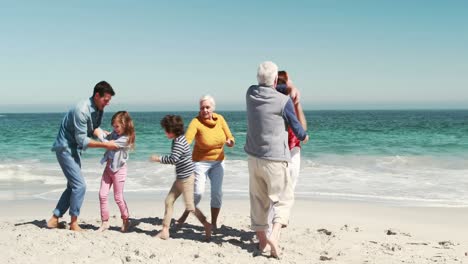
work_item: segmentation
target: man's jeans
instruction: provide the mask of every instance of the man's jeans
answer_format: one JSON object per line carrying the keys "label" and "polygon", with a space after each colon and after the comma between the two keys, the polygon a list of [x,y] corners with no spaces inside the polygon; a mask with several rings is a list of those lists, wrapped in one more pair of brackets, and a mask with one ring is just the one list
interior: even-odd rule
{"label": "man's jeans", "polygon": [[86,184],[84,178],[81,173],[81,163],[79,154],[72,155],[71,153],[65,150],[60,151],[56,151],[57,159],[67,180],[67,187],[61,196],[59,200],[55,210],[53,212],[54,215],[58,217],[62,217],[69,208],[70,210],[69,214],[72,216],[79,216],[81,206],[82,206],[86,189]]}

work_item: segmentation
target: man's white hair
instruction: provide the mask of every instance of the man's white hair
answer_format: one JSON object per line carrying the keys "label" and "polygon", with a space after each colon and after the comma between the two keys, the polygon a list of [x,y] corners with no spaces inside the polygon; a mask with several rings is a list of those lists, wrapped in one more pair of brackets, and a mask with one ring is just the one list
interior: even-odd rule
{"label": "man's white hair", "polygon": [[269,87],[273,87],[277,78],[278,74],[278,66],[274,63],[270,61],[264,61],[266,62],[262,62],[258,67],[257,74],[258,85],[263,85]]}
{"label": "man's white hair", "polygon": [[200,106],[203,101],[208,101],[211,105],[214,111],[215,107],[215,102],[214,98],[210,95],[205,95],[200,98],[199,102]]}

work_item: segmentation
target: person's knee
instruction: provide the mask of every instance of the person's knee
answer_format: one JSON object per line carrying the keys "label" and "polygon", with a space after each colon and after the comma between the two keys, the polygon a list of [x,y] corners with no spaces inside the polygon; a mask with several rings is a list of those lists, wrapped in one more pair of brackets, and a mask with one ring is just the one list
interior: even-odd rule
{"label": "person's knee", "polygon": [[171,197],[167,197],[165,200],[165,204],[166,208],[168,207],[172,207],[175,202],[175,201],[176,200]]}
{"label": "person's knee", "polygon": [[107,201],[108,197],[108,194],[106,193],[101,193],[100,191],[99,195],[99,199],[101,202],[106,201]]}
{"label": "person's knee", "polygon": [[117,204],[123,203],[123,195],[119,193],[115,193],[117,194],[114,194],[114,199]]}
{"label": "person's knee", "polygon": [[80,194],[84,194],[86,191],[87,186],[86,185],[84,182],[81,182],[77,184],[71,189],[74,189],[76,193]]}

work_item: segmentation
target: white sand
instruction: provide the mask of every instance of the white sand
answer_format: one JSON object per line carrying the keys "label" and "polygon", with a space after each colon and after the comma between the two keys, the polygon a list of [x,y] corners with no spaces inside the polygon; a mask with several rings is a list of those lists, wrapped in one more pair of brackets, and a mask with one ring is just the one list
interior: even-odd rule
{"label": "white sand", "polygon": [[[193,216],[189,217],[188,222],[179,232],[172,232],[170,240],[164,241],[152,237],[160,228],[164,211],[162,198],[151,201],[128,200],[130,211],[137,224],[126,234],[117,231],[121,223],[116,205],[111,203],[111,214],[116,216],[110,220],[112,229],[102,233],[94,231],[99,227],[99,204],[88,197],[82,209],[80,224],[86,231],[79,233],[63,229],[48,230],[45,226],[56,201],[30,201],[0,202],[0,263],[191,263],[376,263],[468,263],[468,256],[464,256],[468,249],[468,208],[420,208],[394,207],[371,204],[344,202],[335,202],[297,201],[293,209],[290,226],[282,231],[281,247],[284,251],[280,260],[268,258],[268,254],[257,256],[253,233],[249,228],[249,200],[225,200],[220,217],[221,228],[209,243],[203,242],[203,232],[201,226]],[[182,202],[178,200],[174,218],[182,212]],[[209,215],[209,206],[205,203],[201,205],[204,212]],[[67,215],[62,221],[70,221]],[[387,234],[390,228],[392,234]]]}

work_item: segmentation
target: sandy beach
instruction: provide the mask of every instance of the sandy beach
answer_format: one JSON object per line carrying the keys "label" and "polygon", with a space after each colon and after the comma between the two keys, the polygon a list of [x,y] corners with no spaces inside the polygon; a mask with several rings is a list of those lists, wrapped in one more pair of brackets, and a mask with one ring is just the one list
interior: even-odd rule
{"label": "sandy beach", "polygon": [[[88,197],[82,209],[80,224],[86,231],[77,233],[64,229],[49,230],[45,226],[55,202],[43,200],[33,201],[0,201],[0,237],[1,263],[182,263],[188,261],[194,263],[373,263],[468,263],[468,224],[468,208],[426,208],[397,207],[363,203],[297,200],[293,210],[290,226],[282,231],[281,247],[283,251],[280,261],[269,257],[267,253],[257,252],[254,233],[249,229],[249,200],[226,200],[221,211],[220,228],[210,242],[204,242],[203,230],[194,217],[190,216],[187,223],[178,231],[171,229],[171,238],[165,241],[151,237],[160,229],[164,210],[162,199],[149,200],[127,199],[134,224],[129,233],[120,233],[119,228],[121,222],[117,207],[111,203],[111,229],[102,233],[96,231],[100,224],[98,202]],[[177,217],[182,211],[181,202],[177,200],[175,213]],[[202,202],[203,212],[209,212],[208,204]],[[62,221],[69,221],[68,215]]]}

